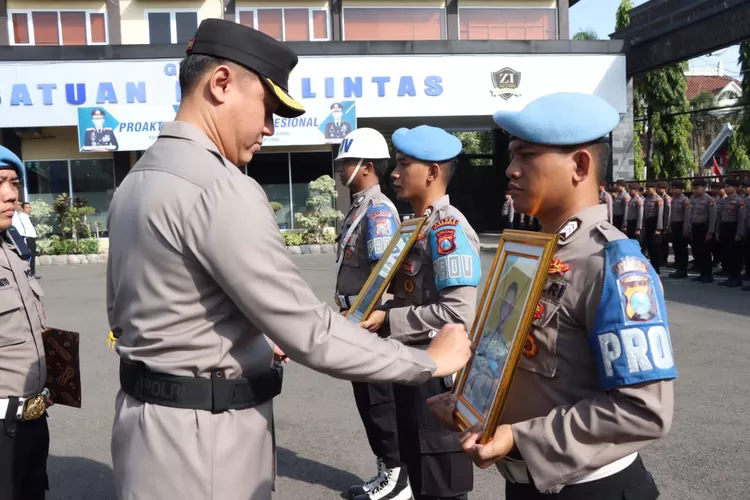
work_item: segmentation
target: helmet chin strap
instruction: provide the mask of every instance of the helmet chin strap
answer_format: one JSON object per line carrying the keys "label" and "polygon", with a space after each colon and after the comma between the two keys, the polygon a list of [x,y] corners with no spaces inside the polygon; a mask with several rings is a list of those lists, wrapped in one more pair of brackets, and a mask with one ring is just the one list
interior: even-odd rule
{"label": "helmet chin strap", "polygon": [[360,169],[364,161],[364,159],[360,159],[358,163],[353,172],[345,184],[346,187],[349,187],[355,177]]}

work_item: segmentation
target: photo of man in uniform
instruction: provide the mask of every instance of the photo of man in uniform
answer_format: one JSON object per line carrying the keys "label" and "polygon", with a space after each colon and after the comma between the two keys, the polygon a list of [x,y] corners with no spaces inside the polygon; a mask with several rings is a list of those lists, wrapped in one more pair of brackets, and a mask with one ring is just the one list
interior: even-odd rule
{"label": "photo of man in uniform", "polygon": [[84,136],[84,142],[83,151],[116,151],[119,147],[117,139],[112,128],[104,126],[105,120],[105,114],[102,109],[97,108],[92,111],[91,119],[94,126],[86,129]]}
{"label": "photo of man in uniform", "polygon": [[326,124],[325,139],[343,139],[352,129],[350,122],[342,121],[343,115],[343,106],[339,103],[335,103],[330,107],[333,121]]}

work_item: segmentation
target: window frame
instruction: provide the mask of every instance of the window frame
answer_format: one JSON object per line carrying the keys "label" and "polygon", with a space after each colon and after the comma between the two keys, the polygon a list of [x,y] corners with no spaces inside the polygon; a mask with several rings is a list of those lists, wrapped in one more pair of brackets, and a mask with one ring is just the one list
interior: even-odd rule
{"label": "window frame", "polygon": [[[86,37],[87,45],[109,45],[109,29],[108,17],[106,7],[98,9],[70,9],[66,8],[62,9],[33,8],[27,9],[7,9],[7,15],[8,39],[9,45],[16,46],[36,46],[35,39],[32,12],[57,13],[58,37],[58,46],[63,46],[63,37],[61,17],[60,13],[73,13],[84,12],[86,17]],[[13,16],[16,14],[25,14],[27,17],[27,27],[29,35],[29,43],[15,43]],[[91,14],[100,14],[104,16],[105,38],[105,42],[92,42],[91,29]]]}
{"label": "window frame", "polygon": [[433,41],[444,41],[448,39],[448,17],[447,8],[444,6],[440,7],[427,5],[378,5],[353,5],[349,6],[343,5],[341,11],[342,41],[346,41],[346,18],[345,9],[404,9],[427,10],[441,10],[443,13],[443,24],[441,28],[441,38]]}
{"label": "window frame", "polygon": [[[457,9],[458,41],[462,40],[461,33],[461,21],[460,14],[462,9],[473,10],[471,9],[494,10],[549,10],[554,11],[555,38],[549,40],[559,40],[559,9],[556,7],[532,6],[478,6],[474,5],[472,6],[461,6]],[[469,39],[464,39],[465,40],[471,41],[470,37]]]}
{"label": "window frame", "polygon": [[197,26],[199,26],[202,20],[200,14],[200,9],[190,8],[171,8],[167,9],[157,8],[152,9],[144,9],[144,17],[146,22],[146,26],[148,45],[152,44],[150,37],[150,27],[149,14],[166,13],[170,14],[170,44],[178,44],[177,39],[177,32],[176,13],[196,13]]}
{"label": "window frame", "polygon": [[[235,22],[240,24],[240,12],[252,12],[253,16],[253,23],[256,30],[260,31],[258,28],[258,11],[263,10],[282,10],[282,41],[286,42],[285,10],[290,9],[299,10],[304,9],[308,9],[308,16],[309,24],[308,29],[310,42],[324,42],[332,40],[331,23],[331,19],[330,10],[327,5],[322,7],[312,7],[280,5],[272,7],[238,7],[235,11]],[[327,37],[325,38],[314,38],[314,19],[313,12],[325,12]]]}

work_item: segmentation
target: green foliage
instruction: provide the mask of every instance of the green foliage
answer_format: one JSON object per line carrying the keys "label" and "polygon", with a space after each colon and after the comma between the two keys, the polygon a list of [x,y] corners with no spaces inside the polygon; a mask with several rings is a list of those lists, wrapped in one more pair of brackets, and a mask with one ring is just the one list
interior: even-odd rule
{"label": "green foliage", "polygon": [[274,212],[275,213],[282,209],[282,204],[278,202],[273,201],[269,203],[271,207]]}
{"label": "green foliage", "polygon": [[287,247],[288,246],[297,246],[311,244],[330,244],[334,243],[336,237],[334,232],[325,230],[317,236],[306,231],[284,231],[281,233]]}
{"label": "green foliage", "polygon": [[647,131],[652,143],[651,169],[647,174],[647,178],[661,178],[684,177],[692,170],[695,162],[689,142],[693,128],[689,114],[674,114],[691,110],[686,96],[687,82],[686,74],[687,62],[670,65],[650,72],[646,74],[641,91],[646,104],[649,130]]}
{"label": "green foliage", "polygon": [[88,206],[88,201],[80,197],[71,198],[66,192],[57,197],[53,205],[53,209],[57,216],[60,227],[62,238],[66,238],[67,233],[71,233],[74,240],[78,240],[80,235],[87,239],[91,234],[91,229],[87,221],[87,216],[95,213],[95,208]]}
{"label": "green foliage", "polygon": [[593,28],[589,27],[589,28],[580,31],[575,34],[572,38],[572,40],[598,40],[599,38],[598,34]]}
{"label": "green foliage", "polygon": [[630,25],[630,21],[629,12],[633,7],[631,0],[622,0],[617,10],[616,15],[616,19],[615,30],[618,31],[627,27]]}
{"label": "green foliage", "polygon": [[42,238],[52,232],[52,226],[46,223],[49,217],[51,217],[54,211],[52,207],[47,203],[41,200],[31,201],[31,211],[30,218],[37,233],[37,238]]}
{"label": "green foliage", "polygon": [[328,225],[345,217],[341,212],[333,208],[333,201],[336,195],[336,187],[334,179],[328,175],[324,175],[309,183],[309,197],[307,201],[307,205],[311,210],[306,213],[295,213],[295,220],[300,226],[306,229],[306,239],[308,244],[320,244],[325,243],[324,230]]}
{"label": "green foliage", "polygon": [[288,246],[299,246],[304,244],[304,233],[297,231],[285,231],[281,233],[287,247]]}
{"label": "green foliage", "polygon": [[728,162],[726,171],[750,170],[750,158],[748,157],[746,145],[744,141],[745,138],[735,131],[730,137],[729,141]]}
{"label": "green foliage", "polygon": [[37,251],[39,255],[65,255],[88,254],[98,254],[98,240],[94,238],[90,238],[77,240],[67,239],[61,239],[58,235],[53,235],[48,238],[37,240]]}
{"label": "green foliage", "polygon": [[[740,51],[739,61],[742,78],[741,86],[742,90],[741,102],[747,106],[750,102],[750,41],[746,41],[740,44],[739,53]],[[750,150],[750,108],[745,107],[742,113],[738,128],[735,133],[739,133],[746,150]]]}
{"label": "green foliage", "polygon": [[466,154],[492,154],[492,137],[491,132],[487,131],[481,132],[457,132],[452,134],[461,140],[463,147],[462,152]]}

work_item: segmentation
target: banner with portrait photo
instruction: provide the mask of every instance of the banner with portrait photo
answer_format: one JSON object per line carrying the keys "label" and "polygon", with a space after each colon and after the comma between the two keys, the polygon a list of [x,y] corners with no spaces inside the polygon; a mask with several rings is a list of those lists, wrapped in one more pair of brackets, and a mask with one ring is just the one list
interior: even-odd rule
{"label": "banner with portrait photo", "polygon": [[295,118],[285,118],[274,116],[274,135],[270,137],[264,137],[263,146],[303,146],[329,144],[339,144],[346,135],[357,128],[356,102],[352,100],[332,101],[316,101],[303,101],[306,111],[302,116]]}
{"label": "banner with portrait photo", "polygon": [[78,108],[78,130],[79,152],[134,151],[143,151],[149,148],[156,140],[164,123],[169,121],[173,121],[176,115],[177,106],[112,106],[82,107]]}

